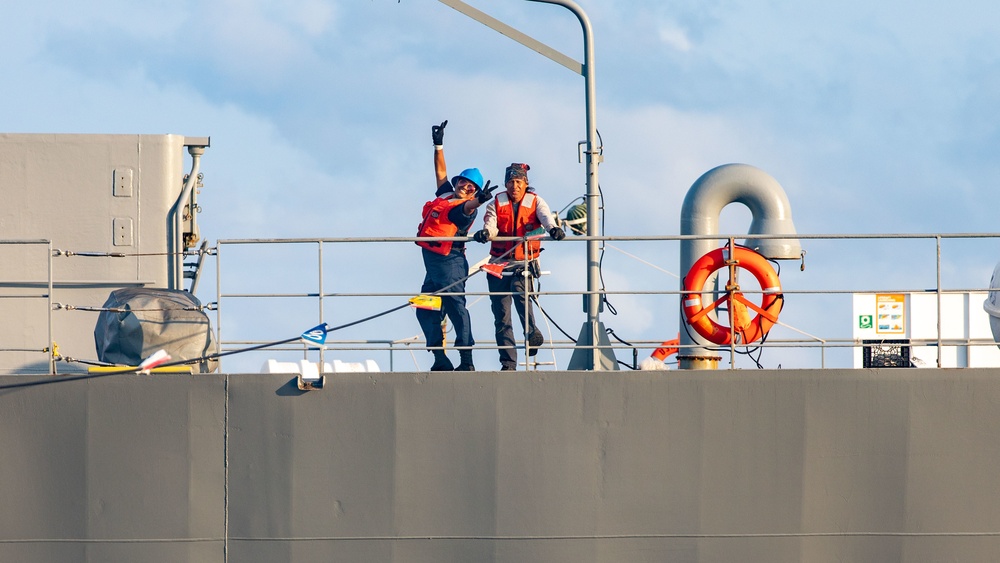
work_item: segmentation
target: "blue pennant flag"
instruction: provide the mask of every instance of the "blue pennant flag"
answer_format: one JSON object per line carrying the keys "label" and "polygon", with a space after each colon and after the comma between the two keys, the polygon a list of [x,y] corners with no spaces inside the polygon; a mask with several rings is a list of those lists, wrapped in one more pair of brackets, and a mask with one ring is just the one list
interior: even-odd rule
{"label": "blue pennant flag", "polygon": [[322,346],[325,342],[328,331],[328,324],[323,323],[302,333],[300,338],[307,344],[311,344],[319,346]]}

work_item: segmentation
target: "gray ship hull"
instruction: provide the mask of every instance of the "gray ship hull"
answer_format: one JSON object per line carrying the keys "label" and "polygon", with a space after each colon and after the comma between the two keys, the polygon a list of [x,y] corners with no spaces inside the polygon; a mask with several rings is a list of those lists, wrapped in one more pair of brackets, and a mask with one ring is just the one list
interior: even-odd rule
{"label": "gray ship hull", "polygon": [[[881,370],[773,370],[690,372],[328,373],[324,389],[302,392],[288,374],[111,376],[4,389],[0,395],[0,561],[203,562],[391,561],[602,562],[637,561],[983,561],[1000,559],[1000,407],[1000,369],[885,369]],[[55,380],[52,376],[10,376],[5,386]]]}

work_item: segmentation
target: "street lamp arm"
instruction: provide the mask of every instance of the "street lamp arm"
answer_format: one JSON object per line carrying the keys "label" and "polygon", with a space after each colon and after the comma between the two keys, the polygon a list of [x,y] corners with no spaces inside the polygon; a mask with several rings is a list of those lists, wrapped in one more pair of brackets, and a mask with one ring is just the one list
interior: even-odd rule
{"label": "street lamp arm", "polygon": [[529,48],[580,75],[584,74],[583,65],[579,62],[555,49],[544,44],[512,27],[473,7],[460,0],[438,0],[442,3]]}
{"label": "street lamp arm", "polygon": [[[593,35],[591,25],[588,17],[579,5],[571,0],[526,0],[531,2],[551,4],[563,6],[573,12],[579,20],[584,33],[584,49],[585,55],[584,66],[592,64],[593,58]],[[580,72],[586,77],[588,73]]]}

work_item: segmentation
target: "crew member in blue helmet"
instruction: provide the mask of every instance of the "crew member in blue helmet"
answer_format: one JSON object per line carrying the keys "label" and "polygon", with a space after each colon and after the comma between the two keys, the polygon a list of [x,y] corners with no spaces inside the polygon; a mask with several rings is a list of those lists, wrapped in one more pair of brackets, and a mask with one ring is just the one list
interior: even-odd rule
{"label": "crew member in blue helmet", "polygon": [[[471,321],[466,305],[465,280],[468,276],[469,265],[465,253],[465,243],[461,241],[416,241],[421,248],[426,273],[421,292],[425,294],[441,292],[442,304],[440,310],[416,309],[416,315],[426,340],[426,346],[435,354],[431,371],[475,371],[471,350],[475,343],[471,331]],[[496,187],[490,188],[488,181],[484,187],[482,173],[476,168],[465,169],[449,181],[443,150],[444,131],[448,120],[432,127],[432,138],[434,145],[434,162],[437,184],[435,199],[425,203],[417,237],[466,237],[477,215],[477,207],[493,198],[491,194]],[[444,351],[442,324],[446,314],[456,332],[455,345],[459,350],[460,363],[456,369]]]}

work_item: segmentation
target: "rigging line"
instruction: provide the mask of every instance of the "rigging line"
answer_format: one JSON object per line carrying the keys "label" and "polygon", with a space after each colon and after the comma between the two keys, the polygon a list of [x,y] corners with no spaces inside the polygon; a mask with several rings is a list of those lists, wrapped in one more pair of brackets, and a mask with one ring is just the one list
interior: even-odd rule
{"label": "rigging line", "polygon": [[202,254],[209,254],[211,253],[198,251],[170,252],[138,253],[97,252],[99,251],[75,251],[69,250],[53,249],[52,254],[55,257],[112,257],[116,258],[135,257],[164,256],[174,256],[178,255],[189,256],[198,256]]}
{"label": "rigging line", "polygon": [[[230,351],[178,362],[168,362],[160,366],[178,365],[196,363],[238,353],[246,352],[264,348],[288,343],[299,340],[302,336],[298,336],[288,339]],[[410,306],[409,301],[400,305],[355,321],[332,327],[327,327],[326,332],[333,332],[372,320]],[[483,270],[476,270],[476,271],[444,287],[433,292],[428,293],[428,295],[437,295],[457,285],[466,281]],[[500,256],[502,257],[514,249],[512,249]]]}
{"label": "rigging line", "polygon": [[604,239],[605,233],[604,197],[600,182],[597,186],[600,203],[597,211],[600,223],[600,236],[602,237],[597,268],[602,292],[600,298],[606,304],[609,311],[612,315],[617,315],[617,311],[608,298],[606,293],[604,293],[607,287],[603,275],[603,262],[605,255],[607,243]]}
{"label": "rigging line", "polygon": [[74,376],[60,376],[51,378],[28,382],[4,385],[0,385],[0,391],[31,387],[55,383],[60,383],[73,381],[93,379],[115,375],[129,374],[138,372],[138,368],[132,368],[134,369],[93,374],[85,374]]}
{"label": "rigging line", "polygon": [[606,333],[610,335],[623,344],[635,348],[635,345],[622,339],[615,333],[613,329],[609,328],[606,328]]}
{"label": "rigging line", "polygon": [[[300,340],[301,336],[291,338],[213,354],[197,358],[165,362],[157,367],[168,367],[201,363],[240,353],[248,352],[289,343]],[[0,390],[22,388],[61,382],[75,381],[109,376],[140,373],[139,368],[128,368],[97,374],[85,374],[77,376],[67,376],[8,385],[0,385]],[[350,327],[394,312],[409,306],[408,302],[379,313],[354,321],[326,329],[328,333]],[[468,276],[432,293],[432,295],[445,291],[479,273],[480,269]]]}
{"label": "rigging line", "polygon": [[825,340],[820,337],[811,334],[794,327],[783,322],[778,319],[775,324],[779,325],[801,334],[809,337],[819,342],[825,342]]}
{"label": "rigging line", "polygon": [[568,339],[576,345],[576,339],[570,335],[557,323],[554,320],[540,304],[535,296],[531,296],[531,299],[546,318]]}
{"label": "rigging line", "polygon": [[79,363],[89,365],[104,367],[113,367],[115,364],[104,362],[89,360],[83,360],[70,357],[66,356],[59,356],[58,359],[67,363]]}
{"label": "rigging line", "polygon": [[618,251],[640,262],[663,272],[680,280],[680,276],[660,267],[637,256],[623,250],[611,244],[606,244],[607,247]]}
{"label": "rigging line", "polygon": [[135,308],[79,306],[57,303],[53,303],[53,310],[73,310],[93,312],[111,312],[115,313],[144,312],[178,311],[199,312],[206,310],[212,310],[213,303],[206,304],[199,307],[180,307],[158,308]]}
{"label": "rigging line", "polygon": [[[617,335],[612,328],[606,328],[606,333],[614,338],[621,343],[632,348],[634,352],[638,348],[631,343],[624,340]],[[616,358],[617,363],[630,369],[631,370],[637,370],[637,368],[623,361]]]}
{"label": "rigging line", "polygon": [[[122,369],[101,373],[91,373],[72,376],[63,376],[27,382],[5,385],[0,385],[0,391],[14,389],[31,387],[49,384],[94,379],[118,375],[134,374],[138,375],[144,371],[138,367],[130,367]],[[169,367],[200,363],[226,356],[284,344],[299,340],[301,336],[249,347],[237,350],[228,351],[192,359],[171,361],[160,364],[156,367]],[[74,360],[82,363],[80,360]]]}
{"label": "rigging line", "polygon": [[[282,340],[265,343],[235,350],[226,351],[191,359],[166,362],[156,367],[168,367],[201,363],[240,353],[248,352],[289,343],[300,340],[302,335]],[[66,376],[35,381],[6,385],[0,385],[0,391],[5,390],[30,387],[53,383],[93,379],[115,375],[134,374],[142,373],[139,368],[126,368],[126,369],[94,374],[84,374],[77,376]],[[327,333],[332,332],[353,326],[388,314],[410,306],[409,302],[403,304],[361,319],[333,327],[327,327]],[[477,270],[470,275],[430,294],[436,295],[461,283],[478,274],[482,270]],[[513,251],[516,247],[506,252],[498,258],[502,258]]]}
{"label": "rigging line", "polygon": [[[365,318],[327,329],[327,332],[331,332],[359,324],[388,314],[410,306],[409,302],[403,304]],[[299,337],[297,337],[291,340],[298,340]]]}

